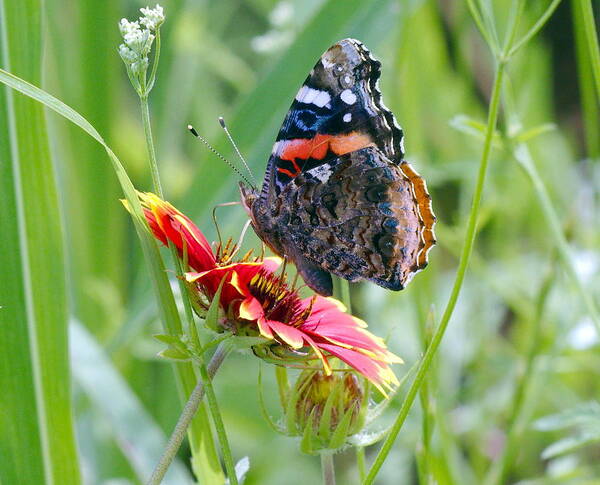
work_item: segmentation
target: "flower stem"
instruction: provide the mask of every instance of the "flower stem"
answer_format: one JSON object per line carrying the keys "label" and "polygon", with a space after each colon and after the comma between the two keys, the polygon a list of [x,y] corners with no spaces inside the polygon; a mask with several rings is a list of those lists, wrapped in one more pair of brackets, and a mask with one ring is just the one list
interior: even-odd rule
{"label": "flower stem", "polygon": [[366,475],[365,449],[364,445],[355,447],[356,453],[356,457],[357,465],[358,469],[359,479],[362,483]]}
{"label": "flower stem", "polygon": [[150,120],[149,108],[147,95],[145,96],[140,96],[140,101],[144,131],[149,160],[152,179],[153,183],[154,191],[162,200],[164,198],[156,157]]}
{"label": "flower stem", "polygon": [[323,485],[336,485],[335,474],[335,469],[334,465],[333,452],[321,452],[321,464],[323,480]]}
{"label": "flower stem", "polygon": [[475,239],[480,205],[494,132],[498,115],[502,83],[506,64],[504,60],[500,59],[497,64],[496,73],[490,103],[486,133],[471,210],[469,216],[464,245],[461,253],[459,265],[451,294],[440,322],[422,359],[415,377],[394,423],[363,484],[363,485],[371,485],[389,453],[394,442],[405,421],[420,388],[424,381],[433,359],[439,347],[455,307],[465,276]]}
{"label": "flower stem", "polygon": [[[181,445],[189,425],[193,418],[205,393],[204,381],[200,380],[192,392],[169,439],[166,447],[147,484],[148,485],[160,485],[168,469]],[[222,344],[216,350],[207,367],[207,376],[209,380],[213,377],[225,358],[228,352],[226,347]],[[236,480],[234,475],[233,480]]]}
{"label": "flower stem", "polygon": [[[207,399],[210,411],[221,448],[224,463],[230,485],[238,485],[237,477],[233,457],[216,397],[212,383],[210,372],[206,365],[202,362],[200,366],[201,381],[203,382],[206,389]],[[221,362],[229,351],[225,347],[229,342],[222,342],[217,349],[213,358],[220,352],[224,353],[221,359]]]}
{"label": "flower stem", "polygon": [[343,303],[348,313],[351,313],[352,310],[351,306],[351,302],[349,282],[346,280],[335,276],[334,281],[334,297]]}

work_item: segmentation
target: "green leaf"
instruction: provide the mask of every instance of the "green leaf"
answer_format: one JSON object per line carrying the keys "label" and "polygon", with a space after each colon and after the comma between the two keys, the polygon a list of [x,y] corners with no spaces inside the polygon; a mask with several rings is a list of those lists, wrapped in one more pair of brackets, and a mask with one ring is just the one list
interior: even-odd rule
{"label": "green leaf", "polygon": [[219,329],[218,320],[220,304],[220,297],[222,290],[224,284],[228,274],[225,274],[222,279],[216,292],[211,302],[206,315],[205,319],[205,323],[208,328],[214,331],[218,331]]}
{"label": "green leaf", "polygon": [[573,426],[593,426],[600,427],[600,404],[596,401],[589,402],[580,404],[574,407],[555,414],[549,415],[539,419],[534,424],[534,428],[541,431],[552,431],[567,428]]}
{"label": "green leaf", "polygon": [[390,426],[381,430],[372,432],[367,431],[356,434],[348,438],[348,442],[354,446],[360,446],[365,447],[370,446],[376,443],[384,438],[391,431],[391,426]]}
{"label": "green leaf", "polygon": [[158,355],[163,358],[179,361],[187,361],[191,359],[191,355],[190,354],[179,349],[174,347],[170,347],[160,352],[159,351]]}
{"label": "green leaf", "polygon": [[[91,334],[78,321],[73,321],[70,326],[71,343],[70,348],[75,380],[81,386],[93,405],[107,420],[116,442],[136,473],[139,480],[144,483],[149,477],[154,466],[158,461],[166,445],[167,440],[163,432],[155,422]],[[171,466],[163,481],[165,485],[193,484],[194,482],[187,469],[180,461],[176,460]]]}
{"label": "green leaf", "polygon": [[573,452],[581,448],[591,444],[600,443],[600,429],[583,431],[557,441],[544,449],[541,454],[542,459],[547,459],[554,458],[560,455]]}
{"label": "green leaf", "polygon": [[517,142],[526,142],[531,140],[543,134],[556,130],[557,126],[553,123],[545,123],[522,132],[518,134],[514,137]]}
{"label": "green leaf", "polygon": [[[452,127],[461,132],[474,137],[482,141],[484,140],[487,127],[485,123],[474,119],[464,114],[459,114],[452,118],[449,123]],[[495,129],[492,140],[492,146],[499,149],[502,145],[502,141],[499,134]]]}
{"label": "green leaf", "polygon": [[315,452],[313,445],[314,438],[313,425],[315,419],[316,409],[314,407],[309,417],[306,421],[306,425],[305,426],[300,444],[300,448],[303,453],[310,454],[314,454]]}
{"label": "green leaf", "polygon": [[152,337],[159,341],[166,344],[171,345],[184,345],[180,336],[165,334],[156,334]]}
{"label": "green leaf", "polygon": [[[0,340],[3,344],[0,359],[0,428],[2,435],[0,442],[0,480],[3,484],[34,483],[79,484],[80,475],[72,415],[67,333],[67,299],[62,220],[59,208],[54,168],[50,154],[44,111],[40,104],[3,88],[0,92],[0,289]],[[0,26],[2,36],[1,65],[38,82],[41,78],[42,37],[41,28],[42,5],[39,0],[6,1],[0,4]]]}
{"label": "green leaf", "polygon": [[354,410],[352,407],[347,410],[342,419],[333,433],[329,442],[329,448],[333,450],[340,448],[345,444],[354,412]]}

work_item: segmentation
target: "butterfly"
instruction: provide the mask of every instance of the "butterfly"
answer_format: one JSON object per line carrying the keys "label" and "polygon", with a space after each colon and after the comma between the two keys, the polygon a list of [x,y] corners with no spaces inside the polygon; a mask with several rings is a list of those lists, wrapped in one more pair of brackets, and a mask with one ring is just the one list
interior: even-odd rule
{"label": "butterfly", "polygon": [[390,290],[402,290],[415,274],[427,265],[429,251],[435,243],[434,229],[435,219],[425,181],[404,159],[403,134],[392,113],[383,103],[378,85],[381,64],[359,40],[344,39],[331,46],[320,58],[298,92],[284,120],[270,155],[263,184],[260,191],[240,183],[241,198],[256,233],[275,253],[293,262],[307,285],[320,295],[329,296],[333,293],[332,274],[352,281],[368,280]]}

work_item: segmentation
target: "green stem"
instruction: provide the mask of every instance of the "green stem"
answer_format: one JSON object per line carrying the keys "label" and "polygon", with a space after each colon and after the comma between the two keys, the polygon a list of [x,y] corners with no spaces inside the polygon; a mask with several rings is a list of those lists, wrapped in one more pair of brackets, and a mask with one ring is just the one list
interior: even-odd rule
{"label": "green stem", "polygon": [[594,77],[597,97],[600,102],[600,51],[594,18],[592,4],[590,0],[581,0],[581,5],[583,20],[583,25],[588,46],[588,52]]}
{"label": "green stem", "polygon": [[338,277],[334,277],[334,297],[343,303],[348,313],[351,313],[352,309],[351,306],[351,302],[349,282],[346,280]]}
{"label": "green stem", "polygon": [[575,33],[575,44],[577,64],[580,98],[580,105],[582,110],[587,154],[590,158],[600,157],[600,122],[599,103],[596,102],[596,93],[591,63],[588,53],[587,41],[584,24],[584,16],[581,0],[572,0],[573,29]]}
{"label": "green stem", "polygon": [[362,482],[366,475],[366,468],[365,449],[364,445],[355,447],[356,453],[356,458],[359,476],[359,480]]}
{"label": "green stem", "polygon": [[[203,361],[200,366],[200,372],[202,381],[206,390],[207,400],[215,428],[221,448],[224,463],[230,485],[238,485],[237,477],[235,469],[235,464],[222,418],[214,389],[212,385],[212,377]],[[217,348],[216,355],[222,347],[222,345],[228,345],[224,343]],[[226,356],[227,351],[223,352]]]}
{"label": "green stem", "polygon": [[162,199],[164,198],[156,157],[152,133],[149,110],[148,100],[148,96],[140,96],[141,111],[145,137],[149,160],[150,167],[154,190],[155,193]]}
{"label": "green stem", "polygon": [[332,452],[321,452],[321,464],[323,481],[323,485],[336,485],[335,472],[334,461]]}
{"label": "green stem", "polygon": [[[190,424],[203,398],[206,389],[202,380],[200,380],[192,392],[186,404],[170,437],[166,447],[147,484],[148,485],[160,485],[168,469],[181,445]],[[215,352],[208,365],[207,370],[207,376],[210,381],[222,363],[227,354],[227,350],[224,345],[220,345]],[[233,478],[235,481],[235,473]]]}
{"label": "green stem", "polygon": [[500,102],[500,96],[505,67],[505,61],[501,59],[498,63],[490,103],[486,133],[484,144],[471,210],[469,216],[464,245],[461,254],[459,265],[451,294],[440,322],[422,359],[415,377],[394,423],[363,484],[367,485],[372,484],[376,476],[388,455],[395,440],[404,423],[409,411],[426,376],[433,359],[439,347],[456,304],[465,276],[476,235],[477,221],[494,131],[496,124]]}
{"label": "green stem", "polygon": [[507,57],[511,57],[523,46],[537,34],[546,23],[552,15],[560,3],[561,0],[553,0],[552,2],[538,20],[526,34],[508,51]]}
{"label": "green stem", "polygon": [[513,151],[513,155],[530,180],[537,198],[554,240],[561,260],[567,273],[581,296],[599,336],[600,334],[600,314],[593,298],[586,288],[575,268],[575,264],[571,255],[571,249],[562,229],[559,218],[554,208],[546,188],[539,174],[526,144],[520,144]]}
{"label": "green stem", "polygon": [[154,58],[152,64],[152,68],[149,80],[146,89],[146,97],[152,89],[154,85],[156,77],[156,74],[160,56],[161,43],[160,32],[160,27],[156,32],[155,43],[155,47],[154,51],[155,53]]}

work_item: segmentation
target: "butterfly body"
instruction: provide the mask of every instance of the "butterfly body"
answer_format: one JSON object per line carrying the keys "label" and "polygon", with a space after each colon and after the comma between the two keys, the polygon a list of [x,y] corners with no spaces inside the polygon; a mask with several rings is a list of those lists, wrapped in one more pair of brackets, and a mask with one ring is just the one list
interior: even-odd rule
{"label": "butterfly body", "polygon": [[332,294],[331,273],[351,281],[370,280],[383,287],[395,290],[401,290],[414,274],[427,264],[427,253],[435,243],[433,228],[435,221],[424,180],[403,160],[403,135],[391,112],[383,105],[378,87],[380,64],[358,40],[345,39],[332,46],[319,60],[300,89],[284,121],[270,156],[262,189],[258,192],[241,185],[242,200],[257,234],[273,251],[293,262],[309,287],[324,295]]}

